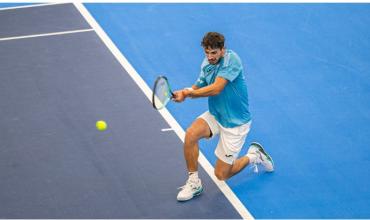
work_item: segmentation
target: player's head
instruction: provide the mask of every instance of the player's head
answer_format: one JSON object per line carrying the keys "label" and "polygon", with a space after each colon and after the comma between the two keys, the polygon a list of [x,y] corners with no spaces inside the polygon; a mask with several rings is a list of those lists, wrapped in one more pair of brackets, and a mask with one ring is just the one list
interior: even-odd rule
{"label": "player's head", "polygon": [[215,32],[208,32],[203,38],[201,44],[204,49],[205,53],[210,64],[214,64],[218,63],[221,57],[223,57],[225,50],[224,43],[225,45],[225,39],[223,35],[219,33]]}

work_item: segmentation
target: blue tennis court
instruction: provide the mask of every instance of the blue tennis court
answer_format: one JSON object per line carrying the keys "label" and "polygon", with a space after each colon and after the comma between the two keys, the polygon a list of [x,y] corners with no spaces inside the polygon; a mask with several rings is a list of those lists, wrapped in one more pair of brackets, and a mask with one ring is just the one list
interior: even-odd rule
{"label": "blue tennis court", "polygon": [[[0,3],[0,218],[153,218],[182,219],[287,218],[370,218],[370,191],[368,185],[370,173],[370,4],[254,4],[250,3],[224,4],[95,3],[21,4]],[[207,99],[188,100],[182,104],[170,103],[164,111],[158,112],[152,108],[150,98],[152,86],[157,75],[165,74],[175,89],[188,87],[197,79],[204,54],[200,44],[201,39],[207,31],[219,31],[226,36],[226,46],[239,54],[245,67],[253,124],[246,145],[255,140],[264,144],[274,158],[276,169],[274,173],[254,173],[250,167],[226,182],[216,180],[212,172],[216,159],[213,152],[218,140],[201,141],[200,173],[205,190],[202,195],[186,203],[176,202],[177,188],[183,185],[187,175],[182,149],[184,131],[197,116],[207,110]],[[98,120],[104,120],[109,124],[106,131],[97,131],[94,124]],[[246,146],[240,154],[246,153]]]}

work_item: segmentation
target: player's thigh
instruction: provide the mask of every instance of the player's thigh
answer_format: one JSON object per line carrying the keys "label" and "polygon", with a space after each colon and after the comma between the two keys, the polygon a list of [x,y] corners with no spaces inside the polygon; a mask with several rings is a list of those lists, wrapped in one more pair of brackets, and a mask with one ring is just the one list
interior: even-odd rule
{"label": "player's thigh", "polygon": [[201,139],[202,138],[208,138],[211,136],[211,132],[210,128],[208,124],[205,120],[201,118],[197,118],[186,131],[186,139],[197,140]]}

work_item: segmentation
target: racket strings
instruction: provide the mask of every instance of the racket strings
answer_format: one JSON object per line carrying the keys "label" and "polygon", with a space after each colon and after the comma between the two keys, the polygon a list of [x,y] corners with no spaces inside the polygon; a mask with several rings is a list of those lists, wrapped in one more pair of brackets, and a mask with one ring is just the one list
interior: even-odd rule
{"label": "racket strings", "polygon": [[153,100],[154,104],[157,109],[161,109],[162,108],[169,102],[171,98],[169,85],[165,79],[160,79],[157,83],[156,87],[155,88],[154,94],[156,98],[156,99]]}

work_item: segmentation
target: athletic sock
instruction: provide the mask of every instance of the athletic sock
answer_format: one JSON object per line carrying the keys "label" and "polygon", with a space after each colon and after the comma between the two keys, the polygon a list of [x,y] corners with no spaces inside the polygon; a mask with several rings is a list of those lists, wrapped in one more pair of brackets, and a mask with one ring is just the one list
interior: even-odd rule
{"label": "athletic sock", "polygon": [[246,155],[249,159],[250,164],[251,163],[255,163],[257,158],[257,155],[255,154],[249,153]]}
{"label": "athletic sock", "polygon": [[198,171],[193,171],[195,172],[191,172],[187,173],[189,174],[189,179],[193,181],[197,181],[199,179],[198,175]]}

